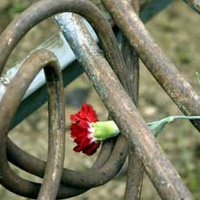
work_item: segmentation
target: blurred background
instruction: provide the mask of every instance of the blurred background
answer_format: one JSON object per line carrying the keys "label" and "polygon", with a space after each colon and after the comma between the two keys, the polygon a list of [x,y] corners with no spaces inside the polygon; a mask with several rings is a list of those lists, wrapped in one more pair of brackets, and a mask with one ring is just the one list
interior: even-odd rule
{"label": "blurred background", "polygon": [[[145,25],[156,41],[167,55],[175,64],[180,71],[188,80],[198,93],[200,90],[195,73],[199,71],[200,61],[199,51],[200,31],[199,24],[200,20],[200,16],[181,1],[175,0],[169,7],[156,16]],[[174,122],[166,127],[158,139],[160,144],[170,160],[179,172],[185,183],[193,194],[195,199],[200,199],[200,135],[189,122],[180,120]],[[71,150],[75,145],[69,135],[69,115],[75,112],[77,112],[83,102],[91,103],[97,112],[99,119],[105,120],[107,116],[107,112],[101,101],[87,78],[88,77],[84,74],[71,83],[65,90],[66,98],[66,129],[67,137],[65,166],[71,169],[86,170],[93,164],[96,156],[88,157],[82,154],[75,153]],[[174,104],[168,97],[146,69],[141,62],[140,79],[139,108],[142,115],[147,122],[153,121],[171,115],[180,115],[181,113]],[[22,148],[28,152],[36,156],[46,160],[47,144],[47,120],[48,114],[46,105],[45,105],[30,116],[14,129],[9,135],[12,140]],[[58,29],[54,24],[50,18],[32,29],[20,43],[12,54],[7,64],[7,67],[12,66],[14,62],[25,56],[27,52],[34,48],[49,36],[55,33]],[[93,199],[95,200],[103,198],[107,200],[113,199],[118,200],[123,199],[127,175],[123,174],[108,183],[100,187],[91,190],[81,195],[70,199],[82,200]],[[1,0],[0,9],[0,32],[21,12],[31,4],[26,0]],[[155,200],[160,199],[152,185],[145,175],[142,194],[142,200]],[[0,200],[24,200],[26,199],[13,194],[0,186]],[[23,177],[33,181],[37,181],[41,182],[41,179],[23,172],[12,166],[15,171]]]}

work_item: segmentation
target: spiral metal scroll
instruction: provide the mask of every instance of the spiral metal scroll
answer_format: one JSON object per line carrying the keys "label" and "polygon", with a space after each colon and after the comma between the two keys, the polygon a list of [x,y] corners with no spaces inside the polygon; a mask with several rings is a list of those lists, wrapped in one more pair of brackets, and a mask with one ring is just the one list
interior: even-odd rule
{"label": "spiral metal scroll", "polygon": [[[130,62],[135,64],[134,73],[135,89],[129,87],[129,81],[125,81],[125,77],[128,77],[129,70],[125,70],[129,65],[125,56],[121,54],[118,44],[110,26],[99,10],[90,1],[78,0],[69,0],[49,1],[45,0],[37,2],[25,11],[5,29],[0,38],[0,74],[5,64],[14,47],[31,28],[46,18],[62,12],[72,12],[81,15],[92,25],[98,36],[105,55],[105,58],[92,40],[89,47],[85,44],[78,44],[70,43],[74,52],[107,108],[111,116],[116,122],[122,133],[119,137],[105,142],[97,159],[93,166],[87,172],[75,171],[63,168],[64,154],[64,109],[63,90],[61,73],[55,57],[52,53],[44,49],[35,52],[25,61],[22,67],[9,86],[0,104],[0,183],[9,190],[24,197],[43,199],[59,199],[71,197],[82,193],[93,187],[101,185],[112,179],[118,172],[122,166],[127,155],[132,159],[135,154],[137,158],[163,199],[192,199],[191,194],[185,186],[176,171],[162,151],[159,145],[146,126],[135,105],[137,101],[138,75],[137,63],[138,55],[159,83],[184,113],[188,115],[199,115],[198,108],[200,103],[199,98],[189,84],[179,73],[173,64],[161,51],[149,35],[134,10],[130,2],[117,0],[103,0],[105,6],[126,38],[122,52],[126,50],[128,44],[128,51],[135,52],[135,60]],[[49,98],[49,146],[47,163],[33,156],[22,150],[7,137],[11,121],[30,82],[41,68],[44,68]],[[22,179],[10,169],[8,161],[26,171],[44,179],[42,184],[36,183]],[[126,199],[133,198],[131,187],[136,179],[130,179],[128,183]],[[193,121],[194,126],[199,130],[199,121]],[[129,165],[134,166],[131,159]],[[113,96],[113,90],[118,92]],[[134,177],[130,170],[129,174]],[[90,48],[89,55],[87,51]],[[137,187],[135,191],[137,196]]]}

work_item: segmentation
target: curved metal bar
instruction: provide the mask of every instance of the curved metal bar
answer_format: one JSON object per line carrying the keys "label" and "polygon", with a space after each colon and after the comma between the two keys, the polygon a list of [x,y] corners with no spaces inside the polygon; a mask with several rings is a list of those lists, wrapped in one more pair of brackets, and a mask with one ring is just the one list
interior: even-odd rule
{"label": "curved metal bar", "polygon": [[[64,146],[65,142],[64,125],[64,97],[63,86],[62,81],[61,72],[56,59],[54,55],[50,52],[46,50],[39,50],[31,55],[24,63],[18,72],[9,85],[7,90],[1,101],[0,114],[0,119],[7,119],[5,120],[1,120],[0,127],[1,132],[0,139],[0,155],[1,159],[0,163],[1,175],[0,180],[1,184],[12,191],[17,191],[18,194],[23,194],[24,190],[34,187],[33,193],[36,194],[36,192],[39,188],[39,184],[29,182],[22,179],[15,175],[15,174],[10,168],[7,162],[6,151],[7,135],[9,131],[9,127],[12,119],[28,87],[38,72],[44,67],[45,69],[45,74],[47,78],[47,85],[49,97],[49,109],[50,117],[49,124],[50,122],[49,133],[49,146],[47,164],[44,177],[43,185],[40,191],[39,199],[43,198],[48,199],[55,199],[59,186],[61,177],[64,159]],[[21,187],[23,190],[19,191]]]}
{"label": "curved metal bar", "polygon": [[[49,123],[49,135],[48,154],[43,181],[40,190],[38,197],[38,200],[42,200],[43,199],[48,200],[52,200],[56,199],[56,198],[60,183],[64,161],[65,139],[65,105],[63,84],[62,79],[61,70],[58,64],[59,63],[55,64],[55,62],[51,62],[52,53],[46,52],[46,50],[42,50],[32,54],[31,56],[34,61],[37,57],[41,57],[48,62],[50,61],[50,63],[44,67],[44,71],[46,79],[46,83],[48,96],[48,100],[49,120],[48,125]],[[27,62],[32,62],[30,57]],[[55,67],[47,67],[52,65]],[[34,65],[29,67],[35,67]],[[44,63],[44,60],[41,61]],[[23,64],[26,65],[26,62]]]}
{"label": "curved metal bar", "polygon": [[[124,199],[129,200],[133,199],[134,200],[140,199],[141,192],[143,180],[143,165],[140,159],[136,153],[135,151],[129,151],[128,154],[128,162],[127,179],[126,186],[125,195]],[[130,45],[125,37],[123,35],[122,42],[122,51],[124,58],[126,62],[126,68],[123,70],[127,70],[129,72],[129,76],[125,78],[126,82],[128,78],[130,84],[129,88],[126,88],[126,90],[132,99],[136,106],[138,105],[138,100],[139,80],[139,61],[138,56],[135,51]]]}
{"label": "curved metal bar", "polygon": [[[58,13],[67,12],[73,12],[79,14],[89,21],[89,22],[95,30],[105,51],[105,54],[112,66],[117,66],[122,69],[124,65],[122,57],[120,55],[118,46],[112,30],[110,26],[106,20],[101,14],[97,7],[88,1],[80,0],[77,1],[69,0],[52,1],[44,0],[45,1],[40,1],[36,3],[31,6],[26,10],[15,20],[7,27],[1,35],[0,40],[1,45],[0,54],[1,54],[0,61],[0,74],[1,74],[6,61],[11,52],[15,46],[26,33],[34,26],[43,20]],[[114,50],[108,49],[106,48],[112,46]],[[119,57],[121,59],[116,59]],[[37,15],[34,13],[37,12]]]}
{"label": "curved metal bar", "polygon": [[[105,165],[99,167],[99,166],[94,165],[93,168],[85,172],[71,170],[64,168],[61,180],[62,184],[64,185],[77,187],[88,189],[91,187],[96,187],[103,184],[115,176],[115,175],[119,170],[124,162],[124,161],[126,157],[127,151],[124,147],[124,145],[120,140],[116,141],[120,144],[116,144],[110,157],[110,158]],[[11,162],[22,169],[39,177],[43,177],[44,172],[45,168],[46,162],[27,153],[27,152],[23,151],[18,147],[10,142],[8,142],[7,146],[8,144],[9,149],[13,149],[8,152],[8,157]],[[123,141],[125,142],[123,138],[123,136],[120,136]],[[64,195],[68,196],[64,198],[69,197],[67,193]],[[22,158],[18,159],[19,155]],[[111,173],[110,171],[115,171]],[[95,180],[90,180],[93,178]]]}
{"label": "curved metal bar", "polygon": [[[125,151],[124,150],[127,149],[123,147],[122,149],[121,147],[120,153],[118,155],[120,156],[117,156],[121,158],[123,157],[124,159],[115,159],[120,162],[118,163],[122,163],[119,165],[122,165],[124,161],[122,160],[124,160],[126,156],[123,155],[127,155],[125,154],[127,153],[123,154],[122,151],[123,150],[123,152],[127,152]],[[95,177],[93,176],[90,177],[94,177],[89,179],[93,179],[97,181],[99,182],[95,183],[89,183],[90,185],[93,184],[93,185],[95,184],[97,185],[98,183],[98,185],[103,183],[102,178],[98,178],[98,176],[96,176],[96,179],[93,178]],[[115,38],[114,41],[112,38],[111,42],[112,46],[111,44],[112,50],[113,48],[115,46],[117,49],[118,50],[114,52],[119,52]],[[111,174],[112,177],[117,173],[120,168],[119,167],[117,168],[115,167],[113,168],[117,170],[112,170],[116,173],[115,174]],[[111,30],[109,26],[108,25],[104,27],[108,28],[105,30],[109,30],[109,31]],[[117,62],[119,61],[114,62],[119,64],[122,61]],[[99,24],[99,19],[97,16],[97,21]],[[115,57],[119,59],[120,59],[120,56]],[[112,30],[111,32],[111,36],[115,36],[112,34]],[[104,168],[106,169],[107,166],[108,169],[109,165],[108,165]],[[115,45],[113,46],[113,42],[115,42]],[[107,170],[109,171],[107,172],[111,172],[111,170]],[[59,6],[60,4],[62,2],[59,2]],[[125,144],[125,142],[120,142],[123,143]],[[45,6],[41,6],[39,7],[43,7]],[[104,43],[104,44],[105,45],[107,42]],[[94,171],[92,171],[93,173],[94,175]],[[86,187],[85,183],[84,186],[85,187]],[[108,35],[108,31],[107,34],[105,35]],[[107,181],[110,179],[105,180]],[[109,49],[110,51],[111,49],[111,48]],[[18,24],[20,23],[15,23]],[[53,6],[55,6],[54,4]],[[118,166],[117,164],[116,166]],[[109,168],[111,169],[111,167]],[[102,26],[101,27],[102,29]]]}

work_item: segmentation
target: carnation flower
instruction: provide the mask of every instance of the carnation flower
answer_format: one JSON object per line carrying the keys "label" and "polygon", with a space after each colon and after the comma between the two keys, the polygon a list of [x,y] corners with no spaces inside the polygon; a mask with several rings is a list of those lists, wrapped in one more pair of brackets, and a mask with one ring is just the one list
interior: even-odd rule
{"label": "carnation flower", "polygon": [[76,146],[72,149],[76,152],[82,152],[88,155],[90,155],[94,154],[99,147],[102,141],[115,136],[119,134],[119,130],[114,121],[98,121],[98,118],[95,111],[92,107],[93,106],[84,103],[81,108],[80,111],[70,116],[72,123],[70,127],[71,133],[71,137],[74,138],[74,142],[78,145]]}

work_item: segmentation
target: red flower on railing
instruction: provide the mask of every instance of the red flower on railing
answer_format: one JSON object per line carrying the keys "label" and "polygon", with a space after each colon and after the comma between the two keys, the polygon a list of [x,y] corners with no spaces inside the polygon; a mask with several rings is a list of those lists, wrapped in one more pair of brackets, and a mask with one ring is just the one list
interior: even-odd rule
{"label": "red flower on railing", "polygon": [[112,121],[99,122],[95,110],[91,107],[93,106],[84,103],[82,106],[80,111],[70,116],[72,123],[70,127],[71,133],[72,138],[74,138],[74,142],[78,145],[74,147],[74,151],[79,152],[83,151],[82,152],[88,155],[90,155],[94,154],[100,145],[101,141],[103,141],[111,137],[113,137],[119,134],[119,130],[114,122]]}
{"label": "red flower on railing", "polygon": [[[72,123],[70,127],[71,133],[72,138],[74,138],[74,142],[78,145],[74,147],[74,151],[79,152],[83,151],[82,152],[88,155],[90,155],[94,154],[100,145],[102,141],[115,136],[119,134],[120,132],[114,121],[98,121],[98,118],[95,111],[92,107],[92,106],[84,103],[80,111],[70,116]],[[156,121],[147,124],[150,130],[155,132],[155,136],[158,136],[165,126],[167,124],[177,119],[200,119],[200,116],[172,116]]]}

